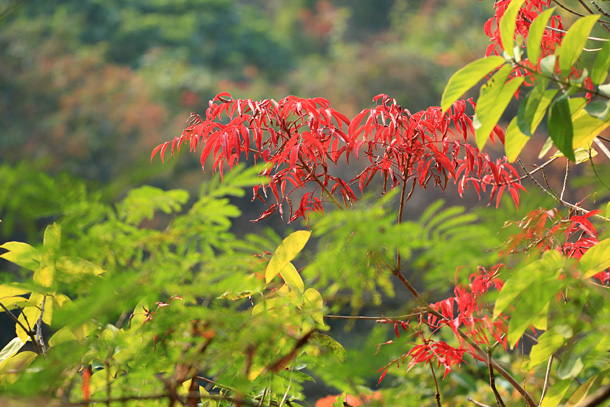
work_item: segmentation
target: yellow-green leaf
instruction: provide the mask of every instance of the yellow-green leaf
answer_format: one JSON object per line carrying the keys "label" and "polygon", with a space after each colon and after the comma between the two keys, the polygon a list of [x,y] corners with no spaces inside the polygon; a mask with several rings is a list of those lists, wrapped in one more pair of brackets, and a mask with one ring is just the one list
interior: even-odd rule
{"label": "yellow-green leaf", "polygon": [[586,398],[588,394],[592,391],[596,389],[601,385],[602,381],[607,375],[608,371],[601,373],[592,376],[575,391],[569,399],[565,406],[566,407],[571,407],[575,406]]}
{"label": "yellow-green leaf", "polygon": [[56,346],[64,343],[78,340],[74,334],[71,329],[65,326],[58,331],[49,339],[48,343],[50,347]]}
{"label": "yellow-green leaf", "polygon": [[25,289],[17,287],[10,285],[0,285],[0,302],[3,298],[24,295],[30,292],[30,290]]}
{"label": "yellow-green leaf", "polygon": [[500,22],[500,33],[502,46],[504,50],[510,57],[514,57],[514,34],[516,26],[516,18],[519,10],[524,2],[524,0],[513,0],[506,9]]}
{"label": "yellow-green leaf", "polygon": [[55,223],[50,225],[45,229],[43,242],[45,249],[55,254],[59,249],[61,244],[61,227]]}
{"label": "yellow-green leaf", "polygon": [[59,269],[63,272],[70,274],[77,275],[81,274],[88,275],[99,275],[105,272],[105,270],[94,264],[88,261],[81,258],[65,256],[58,259],[56,266]]}
{"label": "yellow-green leaf", "polygon": [[27,269],[34,271],[39,267],[41,260],[41,255],[39,251],[33,247],[25,243],[19,242],[8,242],[0,246],[2,248],[8,250],[8,252],[2,254],[0,257]]}
{"label": "yellow-green leaf", "polygon": [[305,291],[304,295],[305,299],[304,308],[313,310],[312,315],[315,321],[321,324],[324,324],[323,313],[323,299],[320,293],[316,289],[310,288]]}
{"label": "yellow-green leaf", "polygon": [[303,248],[307,242],[311,234],[311,231],[295,231],[286,238],[282,242],[275,252],[266,269],[265,273],[266,283],[269,283],[289,262],[293,260],[296,256]]}
{"label": "yellow-green leaf", "polygon": [[527,46],[527,52],[528,58],[532,64],[536,65],[540,55],[541,47],[540,47],[542,38],[548,21],[555,9],[551,8],[542,13],[536,17],[530,27],[528,35]]}
{"label": "yellow-green leaf", "polygon": [[43,287],[50,287],[53,283],[54,277],[55,267],[51,266],[45,266],[47,267],[42,267],[36,270],[33,277],[33,282]]}
{"label": "yellow-green leaf", "polygon": [[291,286],[296,288],[302,294],[304,290],[304,284],[302,279],[298,272],[292,263],[288,261],[288,264],[284,267],[280,273],[281,276],[287,284]]}
{"label": "yellow-green leaf", "polygon": [[455,73],[449,80],[445,88],[442,96],[441,105],[442,111],[446,112],[451,106],[457,100],[467,91],[474,86],[488,74],[492,71],[497,68],[505,62],[503,58],[499,56],[492,56],[480,59],[470,63]]}
{"label": "yellow-green leaf", "polygon": [[497,72],[493,76],[480,90],[480,94],[475,111],[475,116],[473,121],[477,145],[482,150],[503,113],[515,93],[524,81],[523,77],[514,78],[507,83],[508,77],[512,70],[511,65],[505,65]]}
{"label": "yellow-green leaf", "polygon": [[22,348],[25,343],[18,337],[14,337],[0,352],[0,367],[4,361],[8,359],[14,355]]}
{"label": "yellow-green leaf", "polygon": [[517,117],[514,117],[511,121],[505,133],[505,150],[507,158],[510,162],[514,162],[519,155],[525,145],[529,141],[530,137],[521,132],[517,123]]}
{"label": "yellow-green leaf", "polygon": [[598,273],[610,267],[610,237],[601,241],[589,249],[587,251],[581,258],[579,262],[579,267],[581,272],[585,278],[589,278]]}
{"label": "yellow-green leaf", "polygon": [[570,28],[563,39],[561,44],[556,53],[562,73],[567,76],[571,67],[574,65],[580,56],[587,41],[588,36],[597,20],[599,19],[600,15],[596,14],[577,19],[575,23]]}
{"label": "yellow-green leaf", "polygon": [[562,380],[554,383],[549,389],[545,397],[539,407],[557,407],[567,392],[571,384],[572,380],[568,379],[569,380]]}

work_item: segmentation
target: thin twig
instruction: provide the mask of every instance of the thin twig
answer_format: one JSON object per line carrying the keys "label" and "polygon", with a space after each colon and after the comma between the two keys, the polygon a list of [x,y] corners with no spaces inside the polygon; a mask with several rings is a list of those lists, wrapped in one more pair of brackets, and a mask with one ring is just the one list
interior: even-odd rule
{"label": "thin twig", "polygon": [[554,355],[551,355],[548,362],[546,371],[544,384],[543,387],[539,405],[541,405],[546,394],[549,385],[549,381],[551,370]]}
{"label": "thin twig", "polygon": [[[554,199],[561,204],[569,208],[573,209],[582,213],[587,214],[591,212],[591,211],[565,201],[556,196],[544,188],[531,174],[524,165],[518,157],[517,161],[525,172],[535,185]],[[597,218],[601,219],[607,222],[610,222],[610,219],[598,214],[592,215]]]}
{"label": "thin twig", "polygon": [[42,354],[46,353],[46,348],[42,334],[42,330],[43,316],[44,314],[47,295],[44,295],[43,298],[41,305],[41,312],[38,320],[36,324],[36,339],[39,343]]}
{"label": "thin twig", "polygon": [[392,317],[380,316],[355,316],[333,315],[324,315],[324,318],[331,319],[359,320],[372,320],[376,321],[393,320],[402,320],[412,318],[428,312],[427,310],[423,310],[409,314]]}
{"label": "thin twig", "polygon": [[595,7],[600,14],[606,17],[610,17],[610,14],[609,14],[604,10],[593,0],[589,0],[591,4]]}
{"label": "thin twig", "polygon": [[440,398],[441,400],[438,384],[435,373],[434,368],[432,363],[429,363],[430,368],[431,370],[434,383],[435,387],[435,398],[437,407],[441,407],[441,405]]}
{"label": "thin twig", "polygon": [[489,373],[489,383],[494,393],[496,400],[497,406],[500,407],[506,407],[495,385],[495,378],[493,372],[493,367],[491,362],[492,358],[492,352],[491,348],[487,348],[487,361]]}
{"label": "thin twig", "polygon": [[481,403],[469,397],[467,397],[466,400],[469,401],[474,404],[480,407],[490,407],[490,406],[483,403]]}
{"label": "thin twig", "polygon": [[564,180],[561,193],[560,195],[560,199],[563,200],[565,191],[566,189],[569,172],[569,160],[566,160],[566,168],[565,173]]}

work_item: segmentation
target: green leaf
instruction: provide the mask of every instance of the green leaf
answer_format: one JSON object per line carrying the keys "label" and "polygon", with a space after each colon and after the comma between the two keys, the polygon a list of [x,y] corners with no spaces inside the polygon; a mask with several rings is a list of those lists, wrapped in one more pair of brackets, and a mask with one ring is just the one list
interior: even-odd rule
{"label": "green leaf", "polygon": [[573,124],[573,130],[574,132],[572,144],[573,150],[582,147],[590,148],[589,147],[594,138],[598,136],[603,130],[610,126],[610,121],[607,117],[604,121],[590,115],[589,114],[586,109],[586,99],[582,98],[571,98],[570,102],[571,120]]}
{"label": "green leaf", "polygon": [[564,76],[569,76],[570,68],[577,62],[587,41],[589,35],[595,23],[599,19],[600,15],[592,15],[580,18],[570,27],[562,41],[561,45],[556,52],[559,62],[559,66]]}
{"label": "green leaf", "polygon": [[582,359],[579,354],[573,351],[568,353],[566,358],[564,354],[564,358],[559,367],[557,371],[557,377],[561,380],[568,379],[572,379],[578,375],[582,370],[584,366]]}
{"label": "green leaf", "polygon": [[14,337],[0,352],[0,367],[3,362],[14,355],[22,348],[25,343],[18,337]]}
{"label": "green leaf", "polygon": [[568,99],[565,95],[562,95],[553,102],[549,108],[548,121],[548,125],[549,135],[555,145],[566,157],[572,161],[575,160],[573,148],[573,127]]}
{"label": "green leaf", "polygon": [[63,343],[72,341],[76,341],[77,339],[75,335],[69,327],[64,326],[55,333],[51,337],[48,342],[49,346],[51,347],[59,345]]}
{"label": "green leaf", "polygon": [[540,56],[541,47],[540,47],[542,38],[548,21],[555,9],[556,8],[551,8],[538,15],[531,25],[528,33],[527,50],[528,58],[532,64],[536,65]]}
{"label": "green leaf", "polygon": [[497,72],[493,76],[481,89],[480,94],[475,111],[474,124],[477,146],[482,150],[492,131],[501,117],[504,111],[515,93],[524,81],[524,77],[515,78],[506,84],[506,81],[513,68],[509,65],[505,65]]}
{"label": "green leaf", "polygon": [[296,288],[300,293],[304,293],[304,284],[302,279],[298,272],[292,263],[288,262],[284,268],[280,272],[281,276],[287,284],[291,286]]}
{"label": "green leaf", "polygon": [[8,297],[13,297],[23,295],[28,293],[32,291],[30,290],[29,290],[9,285],[0,285],[0,301],[5,298]]}
{"label": "green leaf", "polygon": [[592,81],[596,86],[604,82],[607,76],[608,71],[610,68],[610,41],[606,41],[601,49],[598,53],[590,76]]}
{"label": "green leaf", "polygon": [[33,278],[33,282],[43,287],[51,287],[54,281],[55,267],[53,266],[47,266],[45,267],[41,267],[35,271]]}
{"label": "green leaf", "polygon": [[56,253],[59,251],[61,244],[61,227],[55,223],[48,226],[45,230],[44,235],[44,239],[43,243],[46,250],[51,253]]}
{"label": "green leaf", "polygon": [[543,118],[549,105],[558,91],[558,89],[553,89],[545,90],[548,84],[548,80],[544,78],[539,80],[534,88],[525,98],[520,104],[517,117],[518,121],[519,130],[527,136],[531,136],[535,131]]}
{"label": "green leaf", "polygon": [[513,346],[531,325],[539,329],[546,329],[547,316],[550,302],[553,298],[563,287],[562,281],[558,279],[559,270],[549,275],[538,275],[538,281],[528,287],[528,295],[523,295],[518,302],[511,316],[507,337],[507,341]]}
{"label": "green leaf", "polygon": [[64,257],[59,258],[56,264],[56,267],[63,272],[74,275],[99,275],[105,272],[105,270],[92,263],[81,258],[64,256]]}
{"label": "green leaf", "polygon": [[499,294],[496,300],[493,317],[497,318],[509,305],[513,304],[519,295],[533,284],[543,284],[540,282],[554,279],[558,274],[564,264],[564,260],[560,253],[556,251],[546,251],[541,258],[516,271],[507,280]]}
{"label": "green leaf", "polygon": [[346,356],[346,352],[342,345],[330,336],[317,332],[313,334],[310,340],[311,343],[322,349],[322,352],[329,353],[335,357],[339,362],[343,362]]}
{"label": "green leaf", "polygon": [[[587,149],[583,147],[580,147],[574,150],[575,158],[575,163],[578,164],[588,161],[591,157],[595,157],[599,153],[594,149]],[[565,157],[561,152],[557,152],[549,158],[561,157]]]}
{"label": "green leaf", "polygon": [[608,371],[604,371],[603,373],[599,373],[592,376],[575,391],[569,399],[565,406],[568,407],[572,407],[577,405],[587,397],[589,393],[598,388],[602,384],[602,380],[608,375]]}
{"label": "green leaf", "polygon": [[585,107],[585,111],[591,116],[599,119],[603,121],[608,119],[610,111],[610,100],[598,100],[590,103]]}
{"label": "green leaf", "polygon": [[540,407],[557,407],[569,389],[572,380],[562,380],[556,382],[550,387],[541,404],[540,403]]}
{"label": "green leaf", "polygon": [[549,76],[554,76],[555,74],[556,57],[553,53],[540,60],[540,72]]}
{"label": "green leaf", "polygon": [[548,137],[539,154],[538,158],[540,159],[545,156],[548,152],[553,146],[552,138]]}
{"label": "green leaf", "polygon": [[442,111],[446,112],[451,106],[457,100],[467,91],[474,86],[489,73],[501,65],[505,62],[503,58],[499,56],[492,56],[480,59],[472,62],[458,71],[450,78],[442,96],[441,105]]}
{"label": "green leaf", "polygon": [[320,293],[316,289],[310,288],[305,291],[304,295],[305,299],[303,308],[313,311],[312,315],[315,321],[323,325],[324,323],[323,315],[322,313],[324,305],[323,299]]}
{"label": "green leaf", "polygon": [[266,283],[269,283],[289,262],[293,260],[296,256],[303,248],[311,235],[311,231],[296,231],[285,238],[275,252],[266,269],[265,273]]}
{"label": "green leaf", "polygon": [[501,42],[505,52],[512,58],[514,55],[514,33],[516,26],[516,18],[519,10],[524,2],[524,0],[516,0],[510,2],[504,13],[500,22],[500,28]]}
{"label": "green leaf", "polygon": [[579,269],[585,278],[589,278],[598,273],[610,267],[610,237],[601,241],[594,246],[588,249],[586,253],[581,258],[579,261]]}
{"label": "green leaf", "polygon": [[528,368],[531,369],[548,360],[548,358],[556,352],[565,342],[566,338],[561,334],[553,329],[550,329],[541,335],[538,339],[538,343],[532,347]]}
{"label": "green leaf", "polygon": [[528,141],[529,141],[530,137],[521,132],[517,123],[518,118],[514,117],[509,124],[505,133],[505,144],[504,146],[506,155],[509,162],[514,162]]}
{"label": "green leaf", "polygon": [[40,252],[33,247],[25,243],[17,242],[8,242],[0,246],[2,248],[8,250],[8,252],[2,254],[0,257],[27,269],[34,271],[39,267],[42,257]]}

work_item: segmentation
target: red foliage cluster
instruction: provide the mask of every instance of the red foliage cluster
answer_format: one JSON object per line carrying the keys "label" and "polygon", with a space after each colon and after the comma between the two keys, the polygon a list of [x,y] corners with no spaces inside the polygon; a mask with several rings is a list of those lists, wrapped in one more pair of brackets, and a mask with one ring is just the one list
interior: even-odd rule
{"label": "red foliage cluster", "polygon": [[[411,331],[415,337],[420,338],[422,343],[416,344],[406,354],[382,369],[381,382],[390,365],[395,363],[399,366],[409,360],[407,370],[420,363],[431,363],[435,361],[444,368],[444,378],[451,371],[451,367],[462,362],[466,353],[477,359],[484,361],[476,351],[461,335],[458,329],[462,330],[469,338],[479,345],[490,346],[489,334],[507,350],[507,342],[503,335],[507,332],[508,324],[507,318],[501,315],[493,321],[488,306],[484,304],[483,296],[491,289],[501,290],[503,282],[498,276],[499,271],[505,265],[499,264],[488,269],[480,266],[476,273],[471,274],[467,285],[455,285],[454,296],[429,306],[442,315],[442,319],[428,312],[427,318],[420,314],[416,328],[412,326],[410,321],[395,321],[388,319],[377,321],[383,323],[394,323],[395,337],[400,338],[399,324],[406,331]],[[459,346],[455,347],[450,345],[443,341],[432,340],[433,335],[444,326],[448,326],[454,333],[459,342]],[[419,328],[423,323],[431,329],[428,336]],[[391,341],[385,344],[394,343]]]}
{"label": "red foliage cluster", "polygon": [[[518,192],[522,187],[516,170],[503,159],[494,161],[467,142],[468,134],[473,132],[472,118],[465,112],[467,105],[465,101],[457,101],[446,115],[437,106],[412,114],[386,95],[375,96],[376,107],[364,110],[351,121],[344,115],[332,108],[329,102],[323,98],[305,99],[289,96],[279,101],[269,100],[260,101],[232,99],[229,94],[223,93],[216,96],[209,104],[205,117],[193,114],[187,127],[180,136],[155,148],[150,159],[159,153],[162,159],[169,146],[175,155],[185,142],[193,152],[202,144],[201,161],[202,168],[208,159],[212,159],[212,171],[219,171],[222,177],[225,164],[231,168],[243,158],[252,155],[255,161],[264,161],[267,165],[263,174],[269,181],[254,187],[253,198],[266,202],[270,193],[276,199],[259,218],[263,219],[278,211],[283,218],[285,206],[289,207],[289,222],[301,217],[306,218],[309,211],[323,211],[323,202],[331,201],[337,205],[349,206],[357,201],[352,185],[357,183],[361,193],[377,173],[381,176],[386,191],[402,183],[411,182],[425,188],[432,182],[444,190],[449,180],[458,184],[459,194],[472,183],[478,194],[491,185],[491,199],[498,200],[507,188],[517,206],[519,201]],[[361,153],[367,156],[369,164],[362,172],[351,179],[343,179],[332,174],[330,168],[338,166],[343,158],[348,165],[351,157],[358,159]],[[303,193],[296,210],[290,196],[298,189]],[[494,133],[503,140],[503,132],[497,127]]]}
{"label": "red foliage cluster", "polygon": [[[541,251],[552,250],[558,250],[568,257],[579,259],[585,254],[587,250],[599,242],[597,231],[589,219],[600,211],[591,211],[581,215],[577,214],[572,214],[563,219],[558,210],[554,209],[549,210],[539,209],[530,212],[520,221],[515,224],[522,230],[511,236],[505,244],[504,255],[521,251],[529,251],[534,248]],[[610,283],[610,271],[606,270],[595,275],[594,278],[604,284]]]}
{"label": "red foliage cluster", "polygon": [[[491,43],[486,50],[486,55],[500,55],[504,48],[501,42],[499,25],[502,18],[512,0],[499,0],[494,3],[494,15],[485,23],[484,28],[486,34],[490,39]],[[531,23],[544,9],[549,8],[552,0],[526,0],[522,6],[517,16],[515,34],[527,39]],[[548,24],[549,28],[544,31],[540,47],[541,51],[540,59],[552,54],[560,43],[564,35],[563,31],[563,24],[560,16],[552,16]],[[535,67],[539,61],[530,61]]]}

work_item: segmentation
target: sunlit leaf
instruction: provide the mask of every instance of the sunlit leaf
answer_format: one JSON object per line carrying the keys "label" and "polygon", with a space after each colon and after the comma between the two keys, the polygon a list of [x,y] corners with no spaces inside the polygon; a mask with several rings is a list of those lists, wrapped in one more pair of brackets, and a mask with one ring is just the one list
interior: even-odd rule
{"label": "sunlit leaf", "polygon": [[285,282],[291,286],[296,288],[302,294],[304,290],[304,284],[302,279],[298,272],[292,263],[288,262],[284,268],[280,272],[281,277],[283,278]]}
{"label": "sunlit leaf", "polygon": [[568,407],[573,407],[577,405],[582,401],[593,391],[597,389],[601,385],[603,380],[607,376],[608,372],[607,370],[602,373],[599,373],[592,376],[575,391],[569,399],[565,406]]}
{"label": "sunlit leaf", "polygon": [[296,231],[284,239],[280,245],[276,250],[265,271],[265,277],[267,284],[291,261],[295,258],[298,253],[303,249],[311,234],[311,231]]}
{"label": "sunlit leaf", "polygon": [[540,407],[557,407],[567,392],[571,384],[572,380],[562,380],[556,382],[550,387],[543,400]]}
{"label": "sunlit leaf", "polygon": [[528,58],[532,64],[536,65],[540,56],[541,48],[541,41],[549,19],[556,8],[550,8],[537,16],[531,25],[529,30],[527,42],[527,52]]}
{"label": "sunlit leaf", "polygon": [[564,94],[551,103],[548,114],[548,125],[549,135],[555,145],[566,157],[572,161],[575,160],[573,148],[573,139],[574,135],[573,130],[573,126],[568,99]]}
{"label": "sunlit leaf", "polygon": [[493,70],[501,65],[505,62],[503,58],[498,56],[491,56],[489,57],[480,59],[472,62],[457,72],[450,78],[442,96],[441,107],[443,112],[447,111],[455,101],[456,101],[467,91],[478,83],[482,79]]}
{"label": "sunlit leaf", "polygon": [[591,74],[591,80],[596,86],[604,82],[607,76],[608,72],[610,68],[610,41],[606,41],[597,55]]}
{"label": "sunlit leaf", "polygon": [[560,68],[564,75],[567,76],[571,67],[574,65],[579,58],[587,41],[589,34],[600,15],[598,14],[579,18],[570,28],[563,39],[561,45],[556,52]]}
{"label": "sunlit leaf", "polygon": [[589,278],[598,273],[610,267],[610,237],[601,241],[589,249],[587,251],[581,258],[579,262],[579,269],[585,278]]}
{"label": "sunlit leaf", "polygon": [[2,254],[1,257],[22,267],[34,271],[39,267],[42,257],[39,251],[33,247],[25,243],[17,242],[8,242],[0,246],[2,248],[8,250],[8,252]]}
{"label": "sunlit leaf", "polygon": [[481,89],[480,94],[475,111],[474,125],[477,145],[482,150],[489,138],[492,131],[498,122],[513,96],[524,80],[524,77],[515,78],[506,83],[509,75],[513,68],[509,65],[506,65],[493,75],[493,76]]}
{"label": "sunlit leaf", "polygon": [[0,352],[0,370],[4,361],[16,354],[23,346],[26,343],[18,337],[14,337]]}
{"label": "sunlit leaf", "polygon": [[515,0],[510,2],[504,13],[500,22],[500,29],[501,41],[503,49],[510,57],[514,57],[514,34],[516,26],[516,19],[518,12],[525,0]]}

